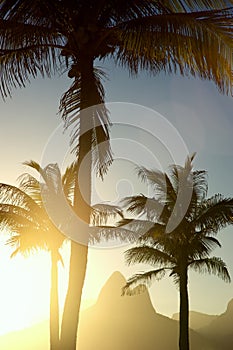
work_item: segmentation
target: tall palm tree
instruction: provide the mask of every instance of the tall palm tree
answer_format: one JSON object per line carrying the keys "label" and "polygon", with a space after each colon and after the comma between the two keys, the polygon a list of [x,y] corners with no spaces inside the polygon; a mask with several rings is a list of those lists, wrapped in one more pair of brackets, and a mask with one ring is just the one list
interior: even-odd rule
{"label": "tall palm tree", "polygon": [[[151,265],[154,269],[134,275],[129,279],[123,289],[123,294],[133,294],[141,291],[154,280],[158,280],[168,273],[179,287],[180,301],[180,327],[179,350],[189,350],[189,308],[188,285],[188,272],[190,268],[200,273],[207,273],[216,275],[226,282],[230,282],[230,277],[226,265],[221,258],[210,256],[214,248],[221,246],[215,236],[220,229],[233,223],[233,198],[224,198],[220,193],[207,199],[207,180],[205,171],[193,171],[191,164],[192,159],[188,158],[185,167],[172,166],[170,174],[150,170],[143,168],[139,169],[139,175],[151,185],[154,190],[154,196],[150,198],[142,195],[126,198],[125,202],[129,212],[139,215],[143,215],[144,219],[125,219],[121,224],[124,228],[136,232],[141,236],[137,245],[126,251],[126,261],[129,265],[137,263],[145,263]],[[182,200],[191,189],[191,195],[188,205],[177,223],[172,230],[168,230],[169,222],[172,217],[176,218],[179,214],[184,200]],[[181,201],[177,204],[181,193]],[[162,211],[157,211],[162,207]]]}
{"label": "tall palm tree", "polygon": [[[232,79],[231,63],[232,37],[232,9],[224,9],[232,5],[232,1],[203,1],[188,1],[183,0],[169,1],[143,0],[59,0],[42,1],[34,0],[3,0],[0,4],[0,89],[4,98],[11,94],[12,88],[25,86],[28,81],[38,75],[47,76],[66,70],[73,83],[61,99],[60,110],[67,126],[72,126],[74,131],[71,142],[77,155],[76,184],[74,206],[77,214],[85,224],[76,231],[83,230],[84,236],[88,237],[91,211],[91,171],[94,165],[102,178],[112,161],[111,150],[109,144],[109,125],[108,112],[104,105],[104,91],[102,83],[103,72],[95,66],[95,61],[102,61],[106,59],[113,59],[116,65],[127,68],[135,76],[143,69],[155,74],[161,71],[197,76],[214,81],[220,90],[227,93],[231,87]],[[62,323],[62,335],[63,349],[75,350],[77,329],[82,289],[85,277],[88,250],[86,237],[86,244],[72,242],[70,261],[70,276]],[[89,107],[97,105],[86,113],[79,113]],[[81,171],[81,164],[85,159],[85,171]]]}

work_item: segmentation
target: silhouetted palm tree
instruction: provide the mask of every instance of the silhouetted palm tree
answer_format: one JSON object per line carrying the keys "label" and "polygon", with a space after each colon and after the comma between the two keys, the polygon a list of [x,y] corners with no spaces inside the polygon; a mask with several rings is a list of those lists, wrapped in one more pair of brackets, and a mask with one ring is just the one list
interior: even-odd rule
{"label": "silhouetted palm tree", "polygon": [[[141,291],[154,280],[158,280],[168,273],[179,287],[180,299],[180,327],[179,350],[189,350],[189,309],[188,286],[188,272],[190,268],[198,272],[215,274],[226,282],[230,282],[230,276],[225,264],[220,257],[210,257],[210,253],[217,247],[221,246],[215,236],[220,229],[233,223],[233,198],[224,198],[220,193],[207,199],[207,180],[205,171],[192,171],[191,157],[186,163],[185,167],[172,166],[170,174],[149,170],[143,168],[139,169],[139,176],[150,184],[155,194],[150,199],[143,195],[126,198],[125,202],[130,213],[144,215],[144,220],[125,219],[120,225],[125,225],[124,229],[129,229],[141,235],[138,245],[126,251],[126,264],[144,263],[154,266],[155,269],[132,276],[123,289],[123,294],[133,294]],[[185,204],[184,199],[188,196],[189,202]],[[179,221],[176,220],[179,215]]]}
{"label": "silhouetted palm tree", "polygon": [[[59,251],[64,241],[68,240],[53,222],[54,219],[57,225],[60,217],[61,228],[65,226],[63,218],[64,210],[64,206],[59,206],[60,197],[63,193],[68,203],[72,208],[74,197],[75,171],[76,168],[74,162],[69,166],[62,177],[57,164],[51,164],[42,169],[38,163],[31,161],[24,163],[38,172],[41,177],[40,181],[29,173],[25,173],[19,177],[20,182],[18,187],[7,184],[0,183],[0,229],[6,229],[11,234],[11,238],[6,243],[17,249],[10,255],[13,257],[18,254],[26,256],[30,255],[42,249],[49,251],[51,255],[51,278],[50,301],[50,350],[59,350],[59,309],[58,286],[58,272],[57,265],[59,261],[63,262],[62,258]],[[96,204],[92,207],[91,218],[92,227],[89,238],[89,244],[97,243],[103,240],[116,238],[115,232],[111,232],[111,226],[107,226],[107,221],[112,218],[123,217],[120,208],[107,204]],[[43,207],[46,203],[52,196],[52,203],[56,203],[55,207],[50,209],[50,213]],[[117,237],[122,240],[124,237]],[[103,230],[101,225],[105,225]],[[69,211],[65,213],[69,215]],[[65,215],[68,220],[70,219]]]}
{"label": "silhouetted palm tree", "polygon": [[[64,239],[55,227],[46,219],[44,210],[37,205],[33,199],[28,196],[22,191],[19,188],[5,184],[0,184],[1,197],[2,197],[2,193],[7,192],[7,197],[12,198],[6,202],[1,198],[0,211],[0,223],[2,228],[6,228],[12,233],[12,237],[6,242],[12,246],[17,247],[10,257],[12,257],[19,253],[26,256],[33,253],[38,250],[43,249],[48,250],[51,255],[51,272],[50,307],[50,349],[53,350],[58,349],[59,333],[59,319],[58,296],[58,278],[57,265],[61,257],[58,250],[59,246],[59,242],[62,243]],[[17,204],[14,203],[16,198]]]}
{"label": "silhouetted palm tree", "polygon": [[[73,79],[73,83],[61,100],[60,110],[67,126],[74,126],[72,141],[78,157],[74,208],[81,219],[89,225],[90,220],[91,186],[91,170],[94,164],[99,175],[103,176],[112,161],[111,151],[109,145],[109,127],[108,112],[103,104],[105,96],[101,81],[102,71],[94,66],[95,60],[113,59],[116,65],[127,68],[131,73],[136,75],[145,69],[154,74],[161,71],[191,75],[213,80],[222,92],[228,92],[232,79],[231,65],[232,35],[232,10],[218,10],[230,5],[233,1],[189,1],[115,0],[52,0],[48,1],[26,0],[2,0],[0,7],[0,87],[3,97],[9,95],[14,87],[25,85],[31,77],[35,77],[39,74],[50,77],[54,73],[68,70],[68,76]],[[69,350],[76,350],[76,336],[82,289],[85,276],[88,250],[86,245],[73,242],[71,248],[69,285],[64,310],[62,329],[63,347]],[[93,105],[100,105],[86,113],[77,113]],[[78,176],[79,170],[85,158],[85,171]],[[88,236],[88,225],[84,225],[83,232]],[[85,198],[81,196],[81,190]]]}
{"label": "silhouetted palm tree", "polygon": [[[48,195],[54,195],[59,184],[58,177],[61,173],[56,165],[51,164],[43,170],[38,163],[33,161],[24,163],[37,171],[41,175],[43,183],[28,173],[23,174],[20,178],[20,184],[19,188],[8,184],[0,184],[0,227],[6,229],[11,233],[11,237],[6,243],[16,248],[10,257],[12,257],[19,253],[26,256],[33,253],[38,250],[43,249],[49,251],[51,255],[51,276],[50,299],[50,350],[57,350],[59,347],[59,309],[58,286],[58,271],[57,267],[59,260],[63,263],[59,250],[66,238],[53,223],[45,209],[43,204],[42,191],[45,198],[45,190]],[[69,202],[73,196],[73,191],[75,179],[74,164],[72,164],[66,171],[61,180],[66,198]]]}

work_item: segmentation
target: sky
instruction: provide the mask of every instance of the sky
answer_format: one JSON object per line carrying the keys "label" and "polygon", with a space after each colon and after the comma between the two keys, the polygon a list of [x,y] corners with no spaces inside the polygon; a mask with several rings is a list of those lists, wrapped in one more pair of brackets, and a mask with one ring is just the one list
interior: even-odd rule
{"label": "sky", "polygon": [[[95,202],[102,201],[115,204],[122,197],[147,191],[140,183],[135,173],[135,166],[145,166],[166,171],[169,164],[176,163],[183,165],[187,154],[197,153],[194,162],[194,168],[208,170],[209,196],[219,192],[228,197],[233,196],[232,178],[233,170],[233,121],[232,117],[233,97],[221,95],[213,83],[192,78],[163,74],[153,77],[142,74],[137,78],[130,78],[128,73],[107,63],[105,68],[109,78],[105,83],[107,105],[111,113],[112,127],[111,140],[115,161],[103,183],[96,179],[93,184],[93,196]],[[61,95],[65,92],[70,83],[66,77],[61,76],[50,79],[39,78],[23,89],[14,90],[12,98],[0,102],[1,113],[0,118],[0,162],[1,166],[0,181],[15,185],[17,177],[26,170],[22,162],[32,159],[44,164],[48,161],[62,163],[69,158],[67,144],[69,132],[63,135],[61,119],[57,112]],[[49,307],[49,256],[44,252],[26,259],[20,256],[10,259],[11,250],[3,244],[6,238],[3,234],[1,238],[0,271],[0,334],[38,322],[48,317]],[[123,252],[130,247],[114,243],[110,246],[90,247],[86,280],[83,294],[85,300],[95,300],[102,286],[110,275],[116,270],[120,271],[127,277],[136,272],[142,271],[149,267],[138,265],[130,268],[125,265]],[[211,314],[219,314],[225,311],[227,303],[233,296],[233,284],[228,285],[216,277],[189,273],[190,309]],[[149,290],[156,311],[169,316],[178,311],[178,290],[168,278],[154,284]],[[214,255],[221,256],[226,263],[233,278],[233,226],[221,231],[218,236],[223,248],[214,251]],[[59,267],[61,300],[64,300],[67,268]],[[68,247],[63,250],[65,263],[68,263]]]}

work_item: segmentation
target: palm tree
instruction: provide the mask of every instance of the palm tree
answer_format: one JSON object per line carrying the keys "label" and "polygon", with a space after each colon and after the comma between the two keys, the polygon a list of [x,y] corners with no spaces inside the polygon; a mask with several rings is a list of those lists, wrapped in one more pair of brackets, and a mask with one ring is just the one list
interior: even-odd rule
{"label": "palm tree", "polygon": [[59,318],[58,295],[58,278],[57,265],[59,260],[62,260],[58,250],[60,246],[58,242],[62,243],[64,238],[59,237],[56,227],[51,227],[52,225],[45,218],[45,214],[41,207],[29,196],[18,188],[7,184],[0,184],[1,197],[4,191],[9,199],[5,203],[5,199],[1,198],[0,210],[0,220],[1,228],[6,229],[13,235],[6,243],[16,248],[10,257],[13,257],[19,253],[25,256],[32,254],[36,251],[41,249],[48,250],[51,255],[51,276],[50,299],[50,349],[53,350],[58,349],[59,333]]}
{"label": "palm tree", "polygon": [[[42,179],[38,180],[29,173],[25,173],[20,176],[19,188],[8,184],[0,183],[0,229],[7,229],[11,236],[6,243],[12,247],[16,248],[10,256],[13,257],[20,253],[26,257],[42,249],[50,252],[51,256],[51,276],[50,299],[50,350],[57,350],[60,348],[59,325],[58,269],[58,262],[63,263],[62,257],[59,251],[67,237],[54,225],[53,220],[58,221],[58,217],[61,217],[61,228],[64,227],[63,222],[63,216],[59,210],[64,211],[64,207],[59,207],[60,193],[64,194],[68,204],[72,207],[74,198],[75,171],[76,167],[74,162],[69,166],[62,177],[57,164],[49,164],[44,170],[36,161],[32,161],[23,163],[35,170],[40,174]],[[89,244],[98,243],[103,240],[117,238],[122,240],[128,237],[119,237],[111,227],[107,225],[108,219],[124,218],[119,207],[101,203],[93,205],[91,215],[91,221],[92,225],[89,238]],[[44,207],[45,199],[49,200],[52,196],[52,202],[56,201],[56,206],[53,211],[47,212]],[[132,242],[133,236],[131,235],[128,240]],[[58,187],[62,184],[62,190]]]}
{"label": "palm tree", "polygon": [[[66,238],[53,223],[44,208],[43,201],[41,194],[41,186],[46,187],[48,193],[55,192],[57,187],[58,181],[54,181],[54,174],[60,173],[57,165],[50,164],[43,170],[38,163],[33,161],[24,163],[38,171],[43,178],[44,183],[41,183],[27,172],[20,177],[20,183],[19,188],[8,184],[0,183],[0,195],[1,199],[0,206],[0,227],[8,230],[12,236],[6,243],[16,248],[10,257],[13,257],[19,253],[26,256],[42,249],[50,252],[51,256],[51,276],[50,299],[50,350],[57,350],[59,347],[59,309],[58,286],[58,262],[63,262],[59,250]],[[73,193],[74,178],[75,180],[73,163],[66,171],[62,178],[63,189],[67,199],[69,202]]]}
{"label": "palm tree", "polygon": [[[154,269],[134,275],[129,279],[123,289],[123,294],[130,295],[141,291],[154,280],[158,280],[168,273],[179,287],[180,301],[180,327],[179,350],[189,350],[189,308],[188,285],[188,270],[192,269],[200,273],[207,273],[216,275],[226,282],[230,282],[230,275],[222,258],[209,256],[215,247],[222,247],[215,236],[220,229],[233,223],[233,198],[225,198],[219,193],[207,199],[207,186],[206,171],[192,171],[192,158],[188,158],[185,167],[175,166],[170,167],[170,175],[158,171],[154,171],[143,168],[139,169],[139,176],[150,184],[154,191],[154,195],[151,199],[143,195],[126,198],[125,203],[130,213],[144,216],[144,219],[126,219],[121,223],[124,227],[141,235],[138,244],[126,251],[126,264],[145,263],[151,265]],[[174,225],[172,230],[168,229],[172,219],[180,215],[183,201],[179,201],[179,197],[185,199],[191,188],[191,195],[188,205],[183,211],[179,221]],[[162,207],[162,211],[157,211]]]}
{"label": "palm tree", "polygon": [[[232,5],[232,1],[187,1],[183,0],[171,1],[139,0],[116,1],[112,0],[59,0],[42,1],[30,0],[2,0],[0,7],[0,90],[4,98],[11,94],[12,88],[25,86],[28,81],[38,75],[47,76],[63,71],[68,71],[68,75],[74,82],[61,99],[60,110],[67,127],[72,126],[74,131],[71,142],[77,157],[74,208],[77,214],[86,225],[77,228],[78,233],[81,229],[86,237],[86,242],[72,242],[70,260],[70,276],[62,323],[62,344],[68,350],[76,350],[76,337],[82,289],[85,277],[88,250],[87,246],[91,211],[91,171],[94,166],[102,178],[112,161],[112,156],[109,144],[109,125],[108,112],[104,105],[105,96],[102,82],[103,72],[95,66],[95,61],[102,61],[106,59],[113,59],[116,65],[127,68],[132,75],[138,75],[142,69],[154,74],[163,71],[169,73],[178,73],[213,80],[221,91],[228,93],[232,80],[231,64],[232,36],[232,9],[225,9]],[[81,164],[85,159],[85,171],[81,172]],[[89,110],[84,114],[84,110],[97,105]]]}

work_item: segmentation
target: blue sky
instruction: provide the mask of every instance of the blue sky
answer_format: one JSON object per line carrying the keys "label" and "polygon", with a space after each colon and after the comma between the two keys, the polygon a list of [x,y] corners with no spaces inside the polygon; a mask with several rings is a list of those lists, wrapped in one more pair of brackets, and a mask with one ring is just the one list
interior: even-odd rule
{"label": "blue sky", "polygon": [[[233,196],[232,178],[233,170],[233,143],[232,139],[233,129],[232,113],[233,109],[233,97],[221,95],[213,83],[191,78],[183,78],[179,76],[166,76],[162,74],[154,77],[150,77],[144,74],[137,78],[130,78],[127,72],[120,69],[115,69],[109,63],[106,68],[109,78],[105,83],[107,101],[125,104],[137,104],[139,111],[153,110],[156,116],[158,112],[176,133],[180,135],[190,153],[197,152],[194,164],[195,168],[207,170],[209,175],[209,195],[220,192],[226,196]],[[50,80],[40,78],[29,85],[24,89],[14,91],[12,99],[1,101],[0,157],[1,165],[0,181],[14,184],[16,179],[25,169],[21,163],[26,160],[33,159],[37,161],[41,160],[44,150],[54,131],[61,124],[61,119],[57,114],[60,96],[66,89],[70,82],[64,77],[57,77]],[[129,269],[124,265],[123,252],[127,247],[117,247],[109,249],[90,249],[89,265],[85,290],[87,300],[96,297],[102,285],[114,270],[119,270],[127,276],[134,272],[141,271],[145,267],[137,266]],[[233,297],[233,285],[227,285],[216,277],[209,277],[190,274],[190,302],[191,308],[200,311],[214,314],[223,312],[229,299]],[[178,292],[171,282],[165,280],[154,285],[151,289],[151,294],[156,310],[165,314],[170,315],[178,310]],[[117,197],[129,194],[140,189],[139,183],[135,184],[136,179],[131,178],[130,172],[126,170],[131,160],[133,167],[135,162],[132,149],[132,140],[129,133],[129,146],[125,146],[124,152],[129,151],[129,155],[125,162],[121,159],[120,164],[122,172],[118,169],[114,170],[116,178],[113,190]],[[233,239],[233,228],[229,228],[220,233],[219,238],[224,246],[214,253],[221,256],[226,261],[233,277],[233,257],[232,253]],[[139,113],[133,123],[134,129],[137,125],[150,131],[156,137],[160,136],[154,122],[150,122],[151,118],[145,113]],[[162,140],[166,147],[178,157],[183,158],[183,154],[179,154],[179,149],[171,149],[171,139],[163,135]],[[138,165],[148,165],[147,156],[151,157],[147,148],[138,161]],[[159,166],[164,167],[163,156],[155,152]],[[137,139],[139,146],[144,144],[145,140]],[[125,145],[119,141],[113,140],[116,145]],[[116,124],[118,116],[114,114],[113,119]],[[116,197],[109,194],[109,200]],[[123,138],[126,143],[127,134]],[[6,264],[14,264],[9,260]],[[5,274],[2,278],[9,278]]]}

